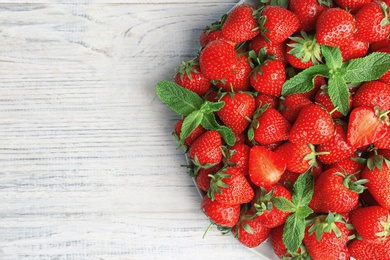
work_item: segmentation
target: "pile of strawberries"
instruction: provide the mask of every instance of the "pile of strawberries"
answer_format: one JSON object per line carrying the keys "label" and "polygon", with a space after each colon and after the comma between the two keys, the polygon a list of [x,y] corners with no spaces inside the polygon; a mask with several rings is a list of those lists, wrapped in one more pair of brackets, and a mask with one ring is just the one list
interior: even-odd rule
{"label": "pile of strawberries", "polygon": [[157,83],[156,91],[161,100],[183,117],[175,126],[174,133],[180,145],[184,147],[191,164],[191,173],[203,195],[201,207],[210,220],[223,234],[232,232],[242,244],[254,248],[269,238],[276,255],[284,259],[348,259],[352,257],[357,260],[390,259],[390,85],[390,1],[352,0],[304,0],[274,1],[259,0],[257,5],[241,4],[204,29],[200,37],[201,50],[194,59],[182,62],[173,80]]}

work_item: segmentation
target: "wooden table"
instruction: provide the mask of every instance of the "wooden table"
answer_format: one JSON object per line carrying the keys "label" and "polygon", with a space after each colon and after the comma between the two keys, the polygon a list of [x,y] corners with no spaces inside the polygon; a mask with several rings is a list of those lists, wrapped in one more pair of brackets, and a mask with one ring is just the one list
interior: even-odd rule
{"label": "wooden table", "polygon": [[198,36],[202,28],[219,18],[235,4],[234,0],[159,1],[71,0],[44,1],[34,0],[20,1],[0,1],[0,250],[0,259],[241,259],[261,259],[258,255],[242,246],[231,235],[223,236],[213,228],[203,240],[202,235],[210,222],[200,210],[200,198],[184,166],[185,160],[182,150],[176,150],[176,144],[171,134],[178,117],[155,96],[155,84],[160,80],[172,78],[175,69],[182,60],[192,58],[199,49]]}

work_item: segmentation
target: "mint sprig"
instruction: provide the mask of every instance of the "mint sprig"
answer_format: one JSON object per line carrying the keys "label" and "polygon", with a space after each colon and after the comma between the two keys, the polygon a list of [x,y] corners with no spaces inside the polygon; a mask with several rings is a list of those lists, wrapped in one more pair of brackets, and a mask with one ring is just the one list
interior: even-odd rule
{"label": "mint sprig", "polygon": [[342,114],[346,115],[349,110],[349,96],[350,94],[347,83],[361,83],[379,79],[383,75],[390,69],[390,54],[379,52],[374,52],[362,58],[352,59],[346,62],[343,62],[341,53],[339,47],[332,47],[321,45],[321,52],[325,60],[325,64],[314,65],[302,71],[285,82],[282,89],[282,94],[284,96],[296,93],[301,93],[309,91],[314,88],[314,78],[317,76],[322,76],[329,79],[328,84],[328,89],[330,98],[333,104]]}
{"label": "mint sprig", "polygon": [[290,253],[295,253],[298,249],[301,244],[303,239],[306,226],[305,223],[306,219],[313,211],[308,205],[312,198],[314,190],[314,179],[310,170],[305,173],[300,175],[294,184],[293,189],[292,200],[290,201],[283,197],[273,197],[273,203],[279,210],[292,213],[287,219],[285,223],[283,235],[283,241],[287,248]]}
{"label": "mint sprig", "polygon": [[221,126],[216,120],[214,113],[220,110],[225,104],[223,101],[217,102],[204,101],[199,95],[171,81],[161,81],[156,86],[156,92],[159,98],[175,112],[180,115],[184,116],[184,119],[180,135],[180,142],[183,143],[186,138],[201,124],[206,130],[217,130],[221,135],[225,142],[230,146],[234,145],[235,141],[235,136],[231,129],[225,126]]}

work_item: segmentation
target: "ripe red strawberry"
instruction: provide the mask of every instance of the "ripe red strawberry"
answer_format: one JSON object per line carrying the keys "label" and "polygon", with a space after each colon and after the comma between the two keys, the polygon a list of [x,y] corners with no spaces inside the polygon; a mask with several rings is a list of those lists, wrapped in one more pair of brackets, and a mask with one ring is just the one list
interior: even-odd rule
{"label": "ripe red strawberry", "polygon": [[370,42],[374,42],[384,40],[389,36],[390,32],[390,21],[388,17],[389,13],[389,9],[384,2],[374,2],[362,6],[355,16],[358,35]]}
{"label": "ripe red strawberry", "polygon": [[300,22],[297,16],[291,11],[279,6],[271,6],[269,5],[264,8],[261,16],[259,22],[261,27],[262,33],[268,40],[274,44],[277,44],[283,42],[295,32],[296,32],[299,26]]}
{"label": "ripe red strawberry", "polygon": [[327,1],[307,0],[289,0],[289,9],[296,14],[300,21],[300,25],[298,31],[310,31],[315,29],[317,19],[320,14],[327,9],[332,6],[332,1],[328,0]]}
{"label": "ripe red strawberry", "polygon": [[369,50],[373,52],[378,51],[381,49],[388,48],[390,45],[390,38],[383,40],[371,43],[370,42]]}
{"label": "ripe red strawberry", "polygon": [[254,137],[253,135],[255,141],[261,144],[269,144],[281,141],[287,140],[289,136],[290,128],[291,130],[291,124],[274,108],[270,107],[260,111],[258,116],[255,112],[255,118],[252,122],[254,129]]}
{"label": "ripe red strawberry", "polygon": [[[184,144],[185,145],[189,147],[190,146],[191,146],[194,141],[200,136],[207,131],[200,125],[194,129],[189,136],[185,139]],[[177,140],[180,142],[180,137],[182,126],[184,119],[180,119],[175,125],[175,129],[174,134]]]}
{"label": "ripe red strawberry", "polygon": [[277,183],[287,167],[282,157],[276,153],[265,148],[261,146],[253,146],[250,151],[249,168],[249,176],[251,180],[255,185],[260,186],[269,186]]}
{"label": "ripe red strawberry", "polygon": [[259,220],[265,227],[273,228],[281,225],[285,222],[287,218],[291,213],[279,210],[273,203],[273,198],[278,197],[283,197],[290,201],[291,201],[292,197],[290,191],[284,187],[278,184],[267,187],[260,187],[257,191],[253,203],[256,213],[256,217],[257,215]]}
{"label": "ripe red strawberry", "polygon": [[336,212],[340,214],[345,214],[349,212],[358,205],[359,194],[363,192],[365,188],[363,184],[368,181],[364,180],[357,180],[355,174],[348,175],[344,173],[337,168],[333,168],[325,171],[319,175],[314,184],[314,191],[312,199],[308,206],[318,213]]}
{"label": "ripe red strawberry", "polygon": [[337,47],[350,44],[352,42],[354,33],[356,26],[356,22],[353,16],[348,12],[342,9],[338,8],[331,8],[326,10],[321,13],[317,20],[316,27],[316,36],[317,42],[322,45],[326,45],[330,46]]}
{"label": "ripe red strawberry", "polygon": [[224,37],[222,31],[222,26],[226,20],[226,19],[228,15],[224,14],[220,19],[215,21],[208,26],[205,27],[202,31],[200,35],[200,39],[199,40],[202,47],[206,46],[209,42],[219,39],[224,39]]}
{"label": "ripe red strawberry", "polygon": [[225,227],[232,227],[236,225],[240,217],[240,204],[233,205],[229,205],[223,204],[215,200],[211,200],[208,196],[203,196],[201,204],[202,209],[207,216],[209,217],[213,224]]}
{"label": "ripe red strawberry", "polygon": [[292,188],[297,179],[300,175],[300,173],[295,173],[291,171],[287,170],[285,170],[285,171],[282,175],[279,181],[280,184],[282,185],[291,192],[292,192]]}
{"label": "ripe red strawberry", "polygon": [[211,177],[208,175],[212,175],[217,172],[222,168],[222,164],[218,164],[214,166],[209,168],[201,168],[197,173],[195,179],[197,186],[200,190],[207,193],[210,187]]}
{"label": "ripe red strawberry", "polygon": [[314,79],[314,87],[310,91],[301,93],[304,96],[312,100],[313,100],[316,94],[322,86],[326,85],[327,84],[327,80],[324,77],[320,76],[316,76]]}
{"label": "ripe red strawberry", "polygon": [[374,108],[369,107],[365,106],[360,106],[352,110],[350,114],[348,126],[347,137],[349,144],[355,147],[362,147],[373,143],[378,140],[382,139],[386,134],[387,128],[384,122],[388,120],[387,115],[385,111],[380,111],[378,107]]}
{"label": "ripe red strawberry", "polygon": [[230,147],[228,152],[229,154],[226,159],[227,163],[226,164],[239,170],[242,175],[248,175],[249,173],[249,160],[250,148],[248,145],[244,144],[236,143],[234,146]]}
{"label": "ripe red strawberry", "polygon": [[174,77],[174,81],[179,85],[196,93],[200,96],[205,94],[210,88],[211,84],[209,80],[203,76],[198,65],[198,61],[194,60],[188,61],[183,61],[176,73]]}
{"label": "ripe red strawberry", "polygon": [[249,63],[247,54],[238,54],[236,62],[231,73],[226,75],[224,79],[216,83],[216,86],[226,92],[234,92],[245,91],[249,90],[250,86],[249,76],[252,70],[252,69]]}
{"label": "ripe red strawberry", "polygon": [[334,136],[335,129],[331,115],[322,107],[316,104],[311,104],[302,108],[298,116],[291,129],[290,134],[289,140],[294,143],[305,144],[320,144],[329,140]]}
{"label": "ripe red strawberry", "polygon": [[356,154],[354,154],[337,162],[332,164],[328,165],[328,168],[337,168],[344,171],[348,174],[356,174],[354,175],[360,174],[363,169],[364,169],[365,165],[356,161],[357,158],[361,158]]}
{"label": "ripe red strawberry", "polygon": [[222,140],[220,134],[214,130],[208,130],[194,141],[191,146],[188,153],[190,157],[194,162],[195,165],[200,166],[207,167],[218,164],[222,161],[222,150],[221,152]]}
{"label": "ripe red strawberry", "polygon": [[390,149],[390,126],[386,126],[387,130],[386,135],[382,138],[379,140],[378,140],[373,143],[376,148],[383,149]]}
{"label": "ripe red strawberry", "polygon": [[[379,77],[379,81],[381,81],[387,83],[390,87],[390,70],[384,74],[380,79]],[[390,54],[390,43],[388,43],[388,46],[380,49],[379,48],[378,52],[384,52]]]}
{"label": "ripe red strawberry", "polygon": [[296,68],[300,69],[304,69],[317,64],[322,60],[320,45],[316,41],[313,35],[309,35],[302,30],[301,35],[293,37],[290,37],[290,39],[287,43],[286,52],[285,56],[290,65]]}
{"label": "ripe red strawberry", "polygon": [[377,155],[372,158],[368,159],[367,166],[361,174],[362,178],[369,180],[369,181],[366,185],[369,191],[375,199],[380,205],[390,211],[390,171],[388,162],[382,155]]}
{"label": "ripe red strawberry", "polygon": [[[323,85],[317,92],[314,99],[315,102],[323,107],[330,113],[331,113],[331,117],[335,119],[344,117],[344,115],[336,109],[330,98],[328,91],[328,87],[327,85]],[[352,106],[352,102],[353,100],[351,95],[349,95],[349,108],[353,107]]]}
{"label": "ripe red strawberry", "polygon": [[372,243],[382,243],[387,240],[390,241],[390,223],[389,210],[379,206],[370,206],[368,207],[358,208],[351,211],[349,215],[351,223],[352,223],[360,237],[365,241]]}
{"label": "ripe red strawberry", "polygon": [[351,12],[351,13],[355,13],[362,7],[368,3],[372,2],[370,1],[372,0],[335,0],[335,2],[340,8],[345,9]]}
{"label": "ripe red strawberry", "polygon": [[318,145],[316,149],[318,153],[323,153],[318,155],[318,159],[323,163],[328,164],[336,163],[337,162],[353,155],[356,149],[356,148],[348,143],[347,136],[346,125],[339,123],[335,123],[335,135],[329,140],[323,143]]}
{"label": "ripe red strawberry", "polygon": [[287,96],[282,99],[281,98],[279,109],[280,113],[291,123],[295,122],[296,119],[301,109],[313,103],[310,99],[303,94],[299,93],[295,94],[292,94]]}
{"label": "ripe red strawberry", "polygon": [[364,57],[367,53],[369,48],[369,43],[363,38],[357,34],[354,34],[354,35],[353,39],[351,43],[347,45],[340,46],[340,50],[342,55],[343,61],[344,62],[348,61],[352,59]]}
{"label": "ripe red strawberry", "polygon": [[229,94],[224,95],[220,100],[225,102],[225,104],[217,113],[218,116],[225,125],[231,128],[234,133],[242,133],[246,129],[250,122],[248,119],[252,118],[255,110],[255,102],[254,98],[250,95],[243,92],[239,93]]}
{"label": "ripe red strawberry", "polygon": [[232,73],[234,66],[236,63],[236,52],[233,45],[229,42],[225,40],[219,39],[211,42],[204,47],[200,54],[199,61],[201,71],[204,76],[210,80],[221,80],[225,78],[228,74]]}
{"label": "ripe red strawberry", "polygon": [[249,248],[253,248],[259,245],[267,239],[270,235],[271,229],[266,227],[262,225],[258,218],[256,217],[252,211],[248,211],[242,215],[240,219],[235,227],[233,227],[232,231],[236,238],[244,245]]}
{"label": "ripe red strawberry", "polygon": [[[288,251],[286,246],[283,241],[283,237],[284,225],[280,225],[280,226],[273,228],[272,227],[270,238],[271,236],[271,244],[275,254],[281,259],[295,259]],[[297,259],[309,259],[304,245],[302,244],[298,249],[296,253],[294,253],[294,257],[297,257]]]}
{"label": "ripe red strawberry", "polygon": [[238,169],[232,168],[228,168],[220,171],[216,173],[211,177],[210,188],[207,195],[213,200],[215,200],[223,204],[233,205],[236,204],[242,204],[250,202],[254,196],[254,192],[248,181],[245,176],[242,175]]}
{"label": "ripe red strawberry", "polygon": [[340,219],[340,215],[334,216],[331,212],[328,216],[320,215],[314,218],[310,224],[306,227],[305,234],[303,240],[307,250],[308,254],[314,259],[349,259],[349,254],[347,246],[348,238],[350,231],[344,221]]}
{"label": "ripe red strawberry", "polygon": [[261,49],[266,48],[266,54],[269,55],[274,55],[274,58],[282,62],[285,67],[287,65],[287,61],[285,58],[285,52],[286,46],[284,42],[279,43],[275,44],[269,41],[262,35],[259,35],[255,37],[250,41],[250,48],[258,54],[259,53]]}
{"label": "ripe red strawberry", "polygon": [[380,109],[385,110],[390,110],[390,87],[388,84],[378,81],[369,81],[371,82],[366,82],[362,84],[356,92],[353,97],[353,101],[352,106],[355,107],[366,106],[374,108],[375,106],[379,106]]}
{"label": "ripe red strawberry", "polygon": [[256,108],[262,107],[266,105],[268,105],[268,107],[271,107],[277,109],[279,105],[279,99],[278,97],[262,93],[258,93],[258,94],[255,98],[255,102]]}
{"label": "ripe red strawberry", "polygon": [[266,50],[262,49],[257,56],[254,51],[249,52],[249,56],[252,60],[251,65],[252,69],[252,73],[250,77],[250,82],[254,89],[262,93],[263,93],[279,97],[281,94],[282,86],[286,80],[286,76],[284,66],[282,62],[274,59],[266,54]]}
{"label": "ripe red strawberry", "polygon": [[390,260],[390,242],[389,238],[386,242],[378,244],[374,243],[370,243],[364,240],[363,240],[356,239],[351,242],[348,245],[349,252],[351,256],[352,257],[356,260],[370,260],[377,259],[386,260]]}
{"label": "ripe red strawberry", "polygon": [[222,27],[223,36],[227,39],[233,42],[242,42],[247,41],[251,39],[260,33],[260,32],[256,16],[253,14],[255,10],[255,6],[248,5],[242,4],[244,5],[239,5],[234,8],[229,14],[225,22]]}
{"label": "ripe red strawberry", "polygon": [[297,173],[304,173],[312,167],[317,165],[315,148],[313,145],[303,144],[297,144],[287,141],[274,150],[275,152],[282,157],[286,164],[286,169],[292,172]]}

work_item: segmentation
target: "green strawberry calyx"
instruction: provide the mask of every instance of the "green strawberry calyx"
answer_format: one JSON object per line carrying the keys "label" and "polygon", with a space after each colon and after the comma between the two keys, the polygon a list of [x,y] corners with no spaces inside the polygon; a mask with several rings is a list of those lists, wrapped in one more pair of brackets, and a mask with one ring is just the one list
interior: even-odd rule
{"label": "green strawberry calyx", "polygon": [[332,103],[343,115],[347,115],[349,108],[349,103],[350,91],[347,83],[359,83],[377,80],[389,70],[390,70],[390,54],[379,52],[374,52],[362,58],[355,58],[343,63],[343,61],[340,49],[337,47],[332,47],[321,45],[321,53],[325,60],[325,64],[320,64],[314,65],[302,71],[286,81],[283,85],[282,90],[282,95],[285,96],[298,93],[308,92],[314,88],[314,78],[317,76],[328,78],[328,92]]}
{"label": "green strawberry calyx", "polygon": [[224,168],[216,173],[208,175],[211,178],[210,183],[210,187],[207,193],[207,195],[213,202],[215,199],[215,195],[216,193],[221,194],[222,192],[221,188],[230,188],[230,186],[224,182],[224,179],[233,177],[231,175],[226,173],[226,168]]}
{"label": "green strawberry calyx", "polygon": [[366,179],[358,179],[355,174],[347,174],[344,169],[343,172],[336,172],[335,174],[343,178],[343,183],[342,181],[343,186],[352,191],[358,194],[360,194],[364,192],[367,188],[364,184],[368,182],[368,180]]}
{"label": "green strawberry calyx", "polygon": [[253,50],[252,50],[248,52],[249,59],[249,63],[252,69],[252,74],[255,80],[257,74],[263,75],[261,68],[268,62],[276,59],[275,55],[273,54],[267,54],[267,49],[268,48],[264,47],[257,53]]}
{"label": "green strawberry calyx", "polygon": [[256,215],[259,216],[263,214],[264,212],[269,211],[273,209],[273,205],[272,200],[274,197],[273,192],[274,194],[274,189],[271,189],[268,193],[267,191],[264,187],[260,187],[259,191],[258,191],[256,200],[254,202],[254,207],[256,210]]}
{"label": "green strawberry calyx", "polygon": [[322,59],[321,52],[321,45],[318,43],[313,35],[308,35],[305,31],[301,31],[301,36],[302,37],[298,36],[288,38],[295,42],[287,44],[292,49],[288,52],[305,63],[310,61],[315,65],[320,64]]}
{"label": "green strawberry calyx", "polygon": [[389,238],[390,236],[390,214],[389,214],[386,221],[380,221],[380,225],[383,227],[383,231],[379,232],[378,231],[375,235],[379,237],[383,241]]}

